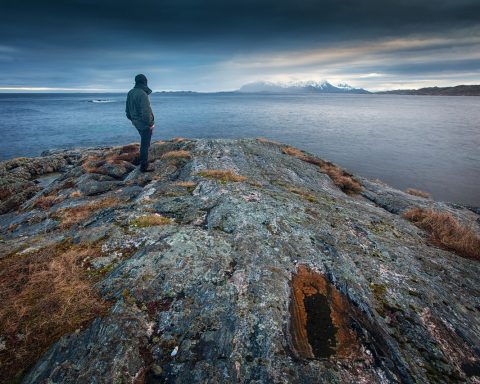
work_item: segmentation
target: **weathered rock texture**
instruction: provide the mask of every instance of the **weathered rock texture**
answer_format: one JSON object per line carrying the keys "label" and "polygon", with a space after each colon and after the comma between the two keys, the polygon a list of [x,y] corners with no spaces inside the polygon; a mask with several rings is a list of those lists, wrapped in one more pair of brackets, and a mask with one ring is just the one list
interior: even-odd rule
{"label": "weathered rock texture", "polygon": [[[70,238],[75,242],[102,241],[103,256],[92,262],[93,267],[107,272],[97,286],[103,297],[114,302],[107,317],[94,319],[86,328],[62,338],[49,349],[24,378],[24,383],[420,383],[480,382],[480,307],[479,280],[480,264],[429,244],[425,233],[401,217],[400,212],[415,206],[446,210],[478,229],[478,214],[465,208],[409,195],[381,183],[357,177],[364,189],[361,195],[347,196],[315,165],[283,153],[279,144],[249,140],[177,140],[155,143],[150,150],[155,172],[141,175],[128,158],[111,160],[112,153],[123,156],[120,148],[48,154],[47,162],[60,158],[48,171],[62,171],[61,176],[39,192],[33,183],[29,164],[40,162],[42,158],[0,164],[2,188],[1,251],[10,256]],[[62,210],[108,197],[118,199],[118,204],[96,211],[75,223],[62,226]],[[228,170],[247,178],[243,181],[226,181],[199,175],[205,170]],[[138,225],[140,217],[157,214],[169,218],[160,225]],[[53,194],[52,205],[43,210],[35,206],[36,199]],[[163,156],[171,150],[189,150],[190,156]],[[12,191],[20,188],[30,192],[12,202]]]}

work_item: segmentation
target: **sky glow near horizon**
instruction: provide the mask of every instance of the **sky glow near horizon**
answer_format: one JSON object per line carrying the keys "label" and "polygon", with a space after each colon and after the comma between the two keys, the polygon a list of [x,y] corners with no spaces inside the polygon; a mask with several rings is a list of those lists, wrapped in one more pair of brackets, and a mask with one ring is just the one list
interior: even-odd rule
{"label": "sky glow near horizon", "polygon": [[43,2],[0,0],[0,92],[39,92],[87,92],[126,91],[131,87],[133,76],[138,73],[145,73],[153,90],[230,91],[254,81],[287,82],[313,80],[327,80],[334,85],[343,82],[373,91],[392,89],[480,83],[480,0],[406,0],[402,1],[306,0],[250,0],[222,2],[215,0],[144,0],[135,2],[100,0],[47,1]]}

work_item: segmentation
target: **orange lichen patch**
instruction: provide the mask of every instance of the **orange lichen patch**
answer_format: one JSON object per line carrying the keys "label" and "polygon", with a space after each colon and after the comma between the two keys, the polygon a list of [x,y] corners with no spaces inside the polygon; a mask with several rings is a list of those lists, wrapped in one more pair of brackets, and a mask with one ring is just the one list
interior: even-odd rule
{"label": "orange lichen patch", "polygon": [[425,230],[430,234],[430,239],[433,243],[455,252],[459,255],[465,257],[480,260],[480,236],[474,230],[459,223],[450,213],[433,210],[427,210],[420,208],[412,208],[403,213],[404,217],[416,225],[416,226]]}
{"label": "orange lichen patch", "polygon": [[91,202],[87,204],[59,210],[57,214],[61,221],[60,227],[63,229],[69,228],[76,224],[77,224],[86,219],[95,211],[102,209],[108,208],[119,204],[120,200],[115,198],[111,197]]}
{"label": "orange lichen patch", "polygon": [[45,196],[42,196],[37,199],[33,204],[33,208],[38,208],[43,210],[47,210],[52,206],[57,203],[62,201],[64,199],[60,197],[53,195],[49,195]]}
{"label": "orange lichen patch", "polygon": [[292,295],[290,305],[290,322],[289,326],[292,346],[295,353],[301,358],[354,358],[360,354],[360,350],[355,333],[348,325],[349,321],[348,301],[323,275],[313,271],[304,265],[300,265],[291,282]]}
{"label": "orange lichen patch", "polygon": [[161,157],[161,158],[166,159],[178,159],[180,158],[187,159],[191,157],[190,152],[189,152],[185,150],[174,150],[164,153]]}
{"label": "orange lichen patch", "polygon": [[426,198],[430,198],[431,196],[429,193],[419,190],[411,188],[409,188],[405,190],[405,192],[411,195]]}
{"label": "orange lichen patch", "polygon": [[189,188],[195,188],[197,184],[195,182],[191,181],[177,181],[179,182],[175,182],[176,187],[177,186]]}
{"label": "orange lichen patch", "polygon": [[110,306],[94,291],[93,286],[98,281],[88,274],[85,267],[88,260],[102,255],[99,245],[71,245],[65,242],[23,254],[15,254],[0,260],[0,302],[0,333],[6,348],[0,350],[0,382],[9,383],[18,382],[22,374],[57,340],[63,335],[71,333],[77,329],[87,325],[93,318],[104,315]]}
{"label": "orange lichen patch", "polygon": [[278,145],[282,145],[282,144],[276,141],[261,137],[257,137],[256,140],[259,142],[270,144]]}
{"label": "orange lichen patch", "polygon": [[198,176],[199,175],[203,177],[211,178],[219,180],[223,182],[230,182],[228,181],[238,182],[245,181],[247,177],[235,174],[233,170],[215,170],[211,169],[213,170],[205,170],[198,172]]}

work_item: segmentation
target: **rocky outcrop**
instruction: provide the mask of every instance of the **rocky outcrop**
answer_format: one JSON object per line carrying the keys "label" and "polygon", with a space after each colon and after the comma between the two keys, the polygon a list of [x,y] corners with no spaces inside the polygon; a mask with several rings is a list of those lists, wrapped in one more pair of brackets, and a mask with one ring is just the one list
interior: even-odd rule
{"label": "rocky outcrop", "polygon": [[[375,181],[357,177],[364,191],[357,195],[347,195],[314,163],[283,153],[281,144],[254,140],[177,140],[153,143],[150,153],[155,172],[143,174],[135,167],[135,148],[131,147],[78,151],[78,155],[50,154],[65,164],[51,169],[63,173],[45,188],[6,207],[0,217],[2,254],[11,258],[64,241],[101,244],[102,254],[88,264],[92,272],[100,274],[95,286],[102,298],[111,302],[110,312],[56,341],[23,378],[23,383],[212,382],[227,383],[425,383],[478,382],[480,378],[480,305],[478,283],[480,264],[430,244],[425,233],[399,215],[410,207],[445,209],[478,231],[478,214],[469,209],[412,196]],[[2,163],[2,180],[10,180],[12,173],[23,174],[29,165],[13,166]],[[31,183],[32,173],[21,178]]]}

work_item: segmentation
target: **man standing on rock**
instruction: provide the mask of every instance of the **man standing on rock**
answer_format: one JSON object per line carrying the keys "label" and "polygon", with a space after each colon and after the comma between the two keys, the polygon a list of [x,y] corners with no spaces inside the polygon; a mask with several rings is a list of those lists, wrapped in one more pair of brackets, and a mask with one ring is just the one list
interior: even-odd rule
{"label": "man standing on rock", "polygon": [[126,104],[126,115],[139,132],[141,138],[140,157],[140,170],[143,172],[149,172],[153,169],[148,167],[148,152],[154,125],[154,117],[148,96],[152,91],[147,85],[147,79],[145,75],[140,74],[135,77],[135,86],[128,93]]}

